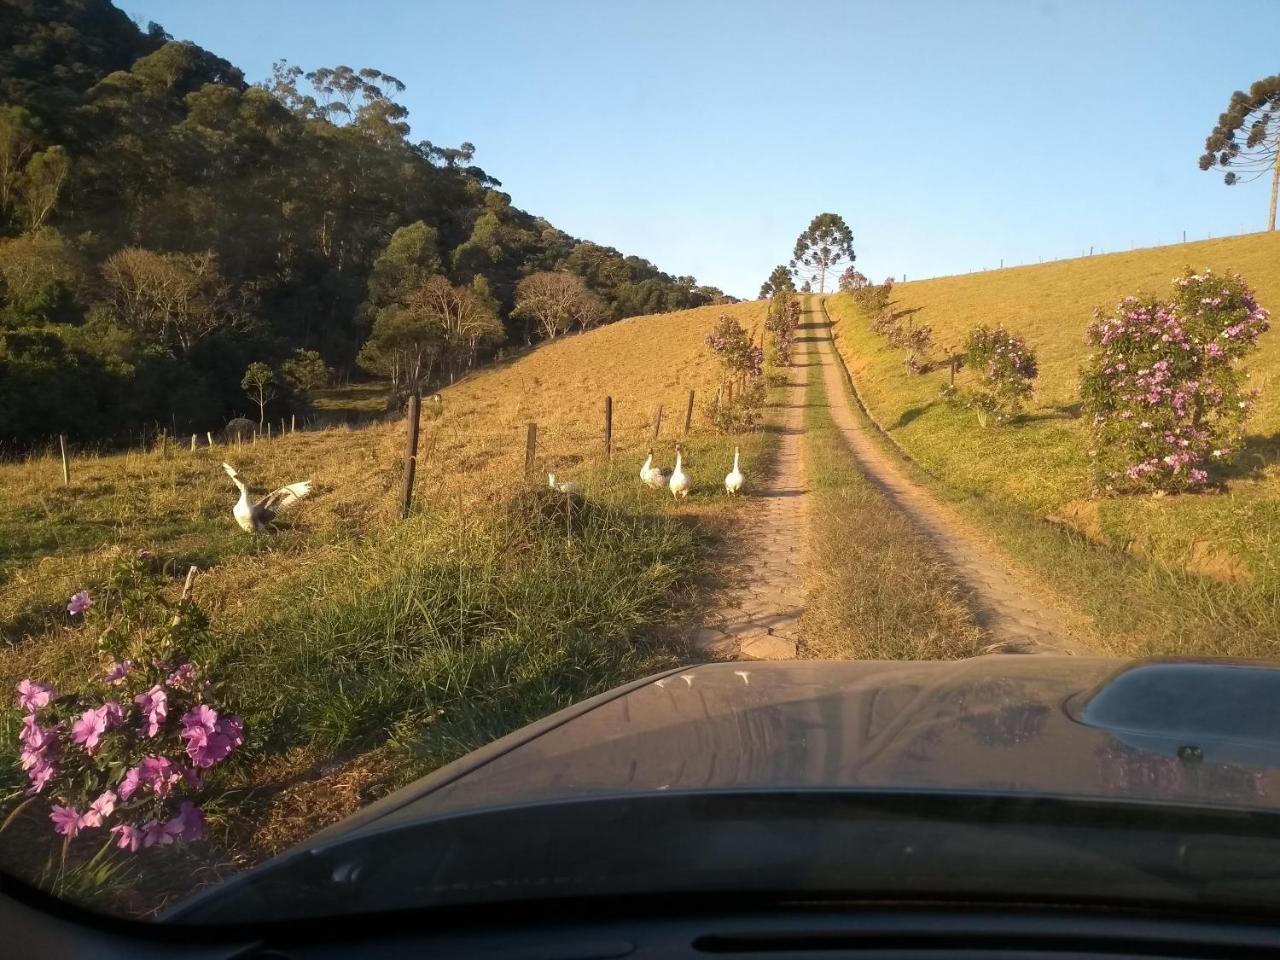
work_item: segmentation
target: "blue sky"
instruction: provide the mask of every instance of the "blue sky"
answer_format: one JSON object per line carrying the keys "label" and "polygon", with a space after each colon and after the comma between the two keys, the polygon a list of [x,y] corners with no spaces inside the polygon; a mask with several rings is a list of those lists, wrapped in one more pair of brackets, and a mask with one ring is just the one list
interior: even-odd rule
{"label": "blue sky", "polygon": [[1197,170],[1202,143],[1232,91],[1279,71],[1280,1],[1235,0],[1229,5],[1187,0],[1030,0],[765,3],[757,0],[471,0],[460,2],[281,0],[116,0],[137,21],[157,20],[175,37],[195,41],[239,65],[252,82],[265,78],[280,57],[309,69],[324,65],[375,66],[404,80],[414,137],[449,145],[471,140],[479,162],[521,205],[573,234],[647,257],[664,269],[752,297],[773,265],[788,260],[795,237],[818,211],[840,212],[854,232],[859,267],[875,280],[889,274],[910,279],[1078,255],[1085,249],[1116,250],[1265,228],[1268,184],[1224,187],[1220,175]]}

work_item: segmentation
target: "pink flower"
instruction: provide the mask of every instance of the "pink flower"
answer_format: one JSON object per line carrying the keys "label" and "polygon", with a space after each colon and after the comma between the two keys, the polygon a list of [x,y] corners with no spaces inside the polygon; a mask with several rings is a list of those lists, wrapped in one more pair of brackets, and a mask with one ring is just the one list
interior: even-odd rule
{"label": "pink flower", "polygon": [[121,824],[111,828],[110,833],[117,835],[117,848],[137,852],[143,845],[143,832],[132,825]]}
{"label": "pink flower", "polygon": [[86,612],[94,603],[93,599],[88,591],[78,591],[70,600],[67,606],[67,610],[70,615],[74,617],[79,616]]}
{"label": "pink flower", "polygon": [[198,679],[194,665],[188,662],[181,665],[167,678],[166,685],[173,689],[190,693],[195,692]]}
{"label": "pink flower", "polygon": [[74,743],[83,745],[86,753],[91,754],[96,750],[101,740],[102,735],[119,725],[123,720],[123,712],[117,702],[107,702],[101,707],[85,711],[77,721],[73,724],[71,738]]}
{"label": "pink flower", "polygon": [[57,695],[53,688],[34,682],[29,679],[24,679],[16,686],[19,694],[18,704],[21,709],[32,712],[37,711],[47,705]]}
{"label": "pink flower", "polygon": [[72,807],[60,805],[53,805],[50,817],[56,832],[69,838],[74,838],[80,830],[80,813]]}
{"label": "pink flower", "polygon": [[106,731],[106,718],[96,709],[90,709],[85,711],[72,727],[71,738],[73,743],[83,745],[86,753],[91,754],[95,751],[100,742],[102,736]]}
{"label": "pink flower", "polygon": [[120,684],[131,670],[133,666],[133,662],[127,659],[117,663],[113,663],[104,677],[104,682],[115,685]]}
{"label": "pink flower", "polygon": [[139,767],[133,767],[128,770],[118,786],[119,799],[127,801],[136,791],[142,784],[141,772]]}
{"label": "pink flower", "polygon": [[208,768],[224,760],[243,743],[243,728],[241,720],[236,717],[220,717],[209,705],[201,704],[188,712],[181,719],[182,729],[180,734],[187,743],[186,752],[197,768]]}
{"label": "pink flower", "polygon": [[50,762],[43,762],[31,768],[28,775],[32,786],[32,792],[38,794],[45,788],[58,771],[56,765]]}
{"label": "pink flower", "polygon": [[105,790],[97,799],[93,801],[89,808],[80,818],[80,828],[99,827],[114,811],[117,800],[117,794],[110,790]]}
{"label": "pink flower", "polygon": [[33,751],[44,752],[57,744],[57,727],[44,727],[39,724],[34,714],[29,714],[23,718],[19,739],[26,747]]}
{"label": "pink flower", "polygon": [[159,731],[167,716],[167,694],[161,685],[157,684],[145,693],[138,695],[134,699],[144,717],[143,731],[147,737],[155,737]]}
{"label": "pink flower", "polygon": [[163,798],[182,777],[181,773],[176,770],[172,762],[166,757],[147,757],[142,760],[138,766],[127,771],[120,785],[120,794],[123,799],[127,799],[135,793],[139,786],[148,786],[157,797]]}
{"label": "pink flower", "polygon": [[177,828],[177,837],[186,842],[196,842],[204,835],[205,819],[201,809],[190,801],[183,801],[178,814],[165,823],[165,832],[170,832]]}
{"label": "pink flower", "polygon": [[154,845],[163,846],[173,843],[183,832],[184,826],[176,817],[163,823],[153,820],[143,825],[142,829],[143,837],[142,842],[144,847],[150,847]]}

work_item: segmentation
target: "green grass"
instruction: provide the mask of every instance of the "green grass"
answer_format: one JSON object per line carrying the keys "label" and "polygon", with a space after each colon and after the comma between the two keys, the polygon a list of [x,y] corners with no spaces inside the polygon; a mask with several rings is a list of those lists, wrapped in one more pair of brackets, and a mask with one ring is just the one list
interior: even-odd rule
{"label": "green grass", "polygon": [[812,657],[850,659],[948,659],[976,655],[983,644],[982,634],[975,624],[953,576],[914,527],[858,469],[830,413],[827,402],[852,403],[846,385],[838,398],[829,398],[823,378],[815,366],[806,391],[805,438],[810,495],[810,579],[805,621],[805,652]]}
{"label": "green grass", "polygon": [[[989,525],[1009,551],[1023,558],[1095,620],[1100,642],[1114,652],[1226,653],[1270,657],[1280,653],[1280,549],[1275,532],[1280,522],[1280,391],[1266,387],[1280,370],[1280,337],[1272,332],[1248,366],[1264,391],[1242,461],[1223,475],[1224,494],[1087,500],[1087,433],[1074,404],[1076,376],[1085,355],[1084,333],[1094,305],[1110,308],[1122,295],[1140,291],[1166,295],[1170,280],[1187,265],[1240,272],[1258,291],[1262,303],[1280,308],[1280,237],[1266,234],[898,285],[893,307],[934,328],[937,343],[960,345],[965,331],[980,322],[1003,324],[1025,335],[1040,357],[1041,374],[1028,414],[1006,427],[980,428],[972,411],[942,398],[947,373],[943,367],[916,378],[905,374],[902,353],[874,333],[848,296],[828,300],[839,347],[873,416],[924,471],[937,490]],[[970,374],[963,370],[957,382],[963,390]]]}

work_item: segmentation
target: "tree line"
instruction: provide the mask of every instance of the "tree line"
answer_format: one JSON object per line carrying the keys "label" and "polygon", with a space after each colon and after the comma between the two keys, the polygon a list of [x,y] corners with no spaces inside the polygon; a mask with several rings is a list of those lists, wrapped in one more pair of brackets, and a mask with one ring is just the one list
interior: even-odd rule
{"label": "tree line", "polygon": [[286,361],[314,372],[316,359],[340,378],[369,371],[404,385],[448,381],[506,343],[524,344],[599,322],[729,300],[718,289],[663,272],[647,260],[575,238],[514,205],[497,180],[475,164],[475,146],[444,147],[411,137],[402,81],[377,69],[340,66],[308,70],[281,61],[267,80],[251,85],[235,65],[192,43],[175,41],[153,23],[144,32],[106,0],[50,0],[37,4],[0,3],[0,264],[0,443],[22,446],[61,432],[80,438],[110,438],[147,423],[178,431],[204,430],[247,408],[242,381],[252,363],[270,367],[280,412],[302,401],[298,379],[285,375]]}

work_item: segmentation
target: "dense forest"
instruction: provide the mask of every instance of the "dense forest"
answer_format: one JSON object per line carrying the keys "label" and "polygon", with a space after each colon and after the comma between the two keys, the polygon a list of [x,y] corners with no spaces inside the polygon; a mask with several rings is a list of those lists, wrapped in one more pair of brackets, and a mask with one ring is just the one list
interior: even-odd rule
{"label": "dense forest", "polygon": [[405,379],[406,343],[413,346],[413,376],[438,382],[508,343],[525,344],[558,329],[516,302],[522,279],[559,277],[581,289],[601,321],[728,300],[720,291],[662,272],[647,260],[569,236],[546,220],[515,208],[497,180],[475,164],[472,144],[449,147],[412,139],[400,81],[375,69],[341,66],[308,70],[282,62],[262,83],[250,84],[236,66],[192,43],[175,41],[156,23],[143,31],[106,0],[0,0],[0,450],[22,448],[61,432],[80,439],[111,440],[147,427],[182,432],[213,428],[254,405],[246,394],[246,370],[267,371],[280,413],[331,374],[343,378],[366,371]]}

